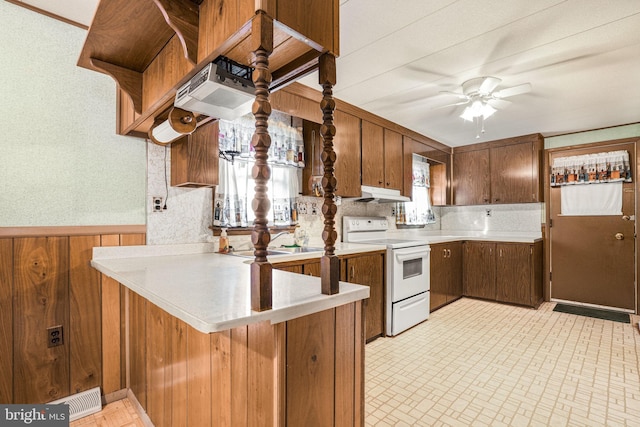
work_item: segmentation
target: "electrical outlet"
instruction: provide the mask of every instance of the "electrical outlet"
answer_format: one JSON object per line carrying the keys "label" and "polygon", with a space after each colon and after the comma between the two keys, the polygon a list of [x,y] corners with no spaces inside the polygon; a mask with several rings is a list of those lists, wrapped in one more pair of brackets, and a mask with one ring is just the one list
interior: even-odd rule
{"label": "electrical outlet", "polygon": [[491,209],[487,209],[486,211],[486,215],[487,217],[491,217],[492,215],[492,211]]}
{"label": "electrical outlet", "polygon": [[308,212],[307,207],[307,203],[305,202],[299,202],[298,205],[298,213],[302,215],[306,215]]}
{"label": "electrical outlet", "polygon": [[317,215],[318,213],[317,207],[316,203],[312,203],[311,211],[311,215]]}
{"label": "electrical outlet", "polygon": [[155,212],[162,212],[163,210],[163,198],[158,196],[154,196],[152,199],[152,211]]}
{"label": "electrical outlet", "polygon": [[62,345],[63,343],[63,329],[62,325],[54,326],[47,329],[47,345],[49,348]]}

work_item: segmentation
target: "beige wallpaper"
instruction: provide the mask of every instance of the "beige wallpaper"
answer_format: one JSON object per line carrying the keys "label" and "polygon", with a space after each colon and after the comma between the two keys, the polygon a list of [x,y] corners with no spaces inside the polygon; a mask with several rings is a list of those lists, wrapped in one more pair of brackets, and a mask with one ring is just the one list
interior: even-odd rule
{"label": "beige wallpaper", "polygon": [[0,2],[0,76],[3,96],[0,105],[0,128],[3,132],[0,145],[0,227],[37,226],[145,224],[145,197],[146,157],[144,140],[115,135],[115,82],[107,76],[80,68],[76,64],[86,35],[86,31],[6,2]]}

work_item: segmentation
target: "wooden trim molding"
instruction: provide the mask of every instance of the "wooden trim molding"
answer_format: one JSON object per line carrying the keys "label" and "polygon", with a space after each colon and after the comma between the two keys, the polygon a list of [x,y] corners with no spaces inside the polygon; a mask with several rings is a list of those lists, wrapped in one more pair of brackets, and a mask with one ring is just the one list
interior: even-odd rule
{"label": "wooden trim molding", "polygon": [[146,234],[146,225],[141,224],[139,225],[103,225],[81,226],[39,226],[17,227],[0,227],[0,237],[27,237],[50,236],[66,236],[89,235],[112,234]]}
{"label": "wooden trim molding", "polygon": [[46,16],[63,22],[77,27],[88,31],[88,27],[85,25],[58,15],[39,8],[26,3],[20,0],[7,0],[8,2],[27,9]]}

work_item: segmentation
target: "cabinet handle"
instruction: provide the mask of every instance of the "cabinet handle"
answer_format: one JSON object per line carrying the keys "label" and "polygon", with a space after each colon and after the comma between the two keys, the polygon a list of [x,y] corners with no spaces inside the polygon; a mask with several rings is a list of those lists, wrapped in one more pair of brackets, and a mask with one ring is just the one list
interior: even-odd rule
{"label": "cabinet handle", "polygon": [[503,249],[500,249],[499,256],[502,257],[503,255]]}
{"label": "cabinet handle", "polygon": [[446,258],[447,256],[447,249],[443,249],[443,258]]}
{"label": "cabinet handle", "polygon": [[496,202],[499,202],[500,200],[501,199],[497,198],[493,200]]}
{"label": "cabinet handle", "polygon": [[447,257],[450,258],[451,256],[451,250],[449,249],[447,249]]}
{"label": "cabinet handle", "polygon": [[353,266],[351,266],[351,279],[354,279],[355,275],[355,267]]}
{"label": "cabinet handle", "polygon": [[484,198],[483,200],[486,204],[487,203],[490,201],[488,198]]}

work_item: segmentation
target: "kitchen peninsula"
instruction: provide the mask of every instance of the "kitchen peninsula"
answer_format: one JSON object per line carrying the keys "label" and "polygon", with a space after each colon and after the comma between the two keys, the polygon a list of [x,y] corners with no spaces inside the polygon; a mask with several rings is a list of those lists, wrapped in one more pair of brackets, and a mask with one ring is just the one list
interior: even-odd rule
{"label": "kitchen peninsula", "polygon": [[[128,348],[124,351],[130,388],[155,425],[238,425],[247,423],[259,425],[298,425],[308,425],[323,420],[320,424],[359,425],[363,419],[363,387],[364,327],[362,300],[369,297],[369,287],[341,282],[339,294],[323,295],[320,289],[320,278],[273,270],[273,309],[260,312],[252,311],[250,303],[250,266],[247,258],[214,253],[211,244],[182,245],[94,248],[92,266],[125,286],[126,301],[120,324],[110,327],[124,327]],[[381,247],[358,245],[340,245],[339,254],[379,251]],[[282,261],[299,259],[309,254],[278,256]]]}

